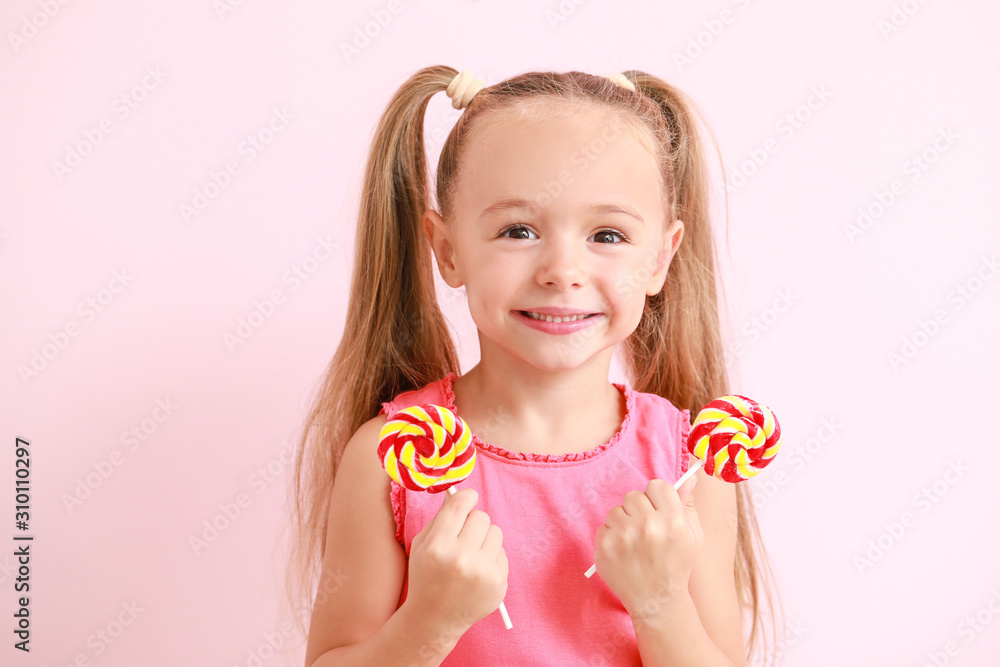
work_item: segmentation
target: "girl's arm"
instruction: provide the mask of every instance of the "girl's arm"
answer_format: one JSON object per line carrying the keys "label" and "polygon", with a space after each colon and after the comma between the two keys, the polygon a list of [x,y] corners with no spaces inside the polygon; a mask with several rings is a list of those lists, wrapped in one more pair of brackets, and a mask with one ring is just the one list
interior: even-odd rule
{"label": "girl's arm", "polygon": [[406,564],[406,555],[395,538],[395,526],[389,494],[389,478],[382,468],[375,451],[380,431],[388,418],[381,414],[362,425],[347,444],[335,480],[330,507],[326,546],[318,592],[311,616],[305,662],[306,666],[397,664],[437,666],[452,649],[461,632],[447,632],[444,628],[428,627],[425,619],[413,614],[405,603],[397,610]]}
{"label": "girl's arm", "polygon": [[692,499],[705,538],[691,572],[687,589],[661,598],[654,612],[633,620],[641,656],[645,665],[732,665],[743,667],[745,663],[742,623],[735,584],[734,572],[737,538],[737,512],[735,484],[725,482],[699,471]]}

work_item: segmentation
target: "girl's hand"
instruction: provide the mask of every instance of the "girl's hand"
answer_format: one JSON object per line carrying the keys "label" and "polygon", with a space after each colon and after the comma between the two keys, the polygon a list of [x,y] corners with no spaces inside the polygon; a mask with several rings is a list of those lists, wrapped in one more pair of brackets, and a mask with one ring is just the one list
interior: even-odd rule
{"label": "girl's hand", "polygon": [[605,525],[599,526],[595,540],[595,563],[601,576],[633,617],[654,612],[659,604],[678,592],[687,590],[690,574],[704,538],[694,503],[692,492],[696,479],[696,475],[682,487],[680,494],[674,489],[672,484],[660,479],[650,480],[644,493],[634,489],[625,494],[623,505],[616,506],[609,511]]}
{"label": "girl's hand", "polygon": [[474,509],[479,495],[474,489],[467,488],[447,495],[439,511],[413,539],[409,559],[408,589],[406,601],[416,616],[449,633],[464,633],[472,624],[497,610],[507,591],[508,561],[502,546],[502,533],[485,512]]}

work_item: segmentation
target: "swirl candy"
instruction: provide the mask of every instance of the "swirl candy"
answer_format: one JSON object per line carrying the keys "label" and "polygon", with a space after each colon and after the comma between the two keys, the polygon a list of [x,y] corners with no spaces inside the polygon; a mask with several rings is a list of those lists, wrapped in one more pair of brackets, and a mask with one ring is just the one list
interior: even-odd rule
{"label": "swirl candy", "polygon": [[402,408],[381,429],[377,453],[386,471],[393,480],[410,490],[439,493],[464,480],[474,470],[476,449],[472,444],[472,432],[464,420],[446,407],[430,404]]}
{"label": "swirl candy", "polygon": [[780,446],[780,427],[777,420],[769,408],[749,398],[739,395],[727,395],[712,401],[699,412],[692,426],[688,441],[688,450],[702,462],[706,472],[722,480],[734,483],[748,479],[758,473],[774,458]]}

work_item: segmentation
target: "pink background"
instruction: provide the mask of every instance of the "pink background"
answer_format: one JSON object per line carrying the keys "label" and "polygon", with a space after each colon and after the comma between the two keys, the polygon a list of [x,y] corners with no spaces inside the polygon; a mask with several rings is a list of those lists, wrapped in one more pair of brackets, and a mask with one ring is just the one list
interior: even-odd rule
{"label": "pink background", "polygon": [[[752,482],[765,539],[778,571],[790,630],[779,650],[788,665],[993,665],[1000,654],[1000,589],[994,424],[997,408],[998,250],[998,6],[986,1],[801,3],[788,0],[697,3],[484,2],[340,4],[298,1],[75,2],[7,0],[0,9],[5,44],[0,49],[0,433],[2,437],[0,559],[0,665],[256,665],[301,664],[304,649],[283,636],[279,600],[288,457],[315,387],[342,334],[361,171],[375,123],[394,90],[418,68],[438,63],[471,70],[491,83],[532,68],[600,72],[645,69],[677,84],[699,103],[716,135],[731,183],[729,231],[719,225],[734,387],[773,406],[782,423],[785,444],[776,462]],[[13,650],[14,437],[31,441],[31,655]],[[464,372],[478,359],[477,339],[462,296],[441,284],[440,294],[461,346]],[[440,94],[428,109],[427,132],[451,130],[456,114]],[[225,339],[275,292],[279,299],[238,346]],[[207,187],[212,199],[186,221],[179,209]],[[341,49],[367,27],[375,36],[350,58]],[[225,528],[197,550],[189,542],[213,521]],[[849,239],[860,206],[880,215]],[[82,144],[80,162],[60,175],[55,165]],[[96,638],[120,619],[130,622],[109,645]],[[253,155],[244,142],[253,134],[268,142]],[[239,170],[227,180],[217,175],[231,161]],[[37,354],[38,373],[21,377]]]}

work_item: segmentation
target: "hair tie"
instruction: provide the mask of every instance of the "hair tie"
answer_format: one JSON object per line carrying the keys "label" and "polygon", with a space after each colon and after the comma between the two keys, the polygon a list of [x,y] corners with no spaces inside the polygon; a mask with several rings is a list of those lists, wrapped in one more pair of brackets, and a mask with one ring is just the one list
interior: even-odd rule
{"label": "hair tie", "polygon": [[480,90],[482,90],[486,85],[485,81],[481,78],[476,77],[469,71],[465,70],[455,76],[449,84],[446,90],[446,94],[452,99],[452,104],[455,109],[460,109],[466,107]]}
{"label": "hair tie", "polygon": [[635,85],[623,74],[617,73],[610,75],[606,75],[606,77],[613,82],[626,88],[634,92],[636,91]]}

